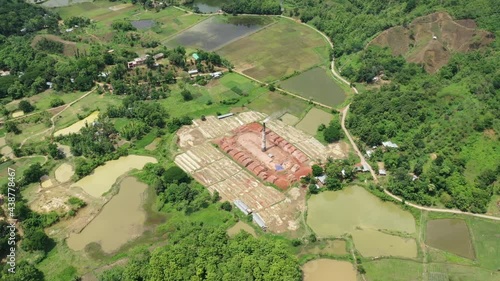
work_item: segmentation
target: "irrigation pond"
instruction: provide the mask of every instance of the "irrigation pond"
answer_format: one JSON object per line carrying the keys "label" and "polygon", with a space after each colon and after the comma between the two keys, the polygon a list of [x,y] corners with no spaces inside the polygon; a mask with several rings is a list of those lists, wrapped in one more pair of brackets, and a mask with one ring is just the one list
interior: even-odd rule
{"label": "irrigation pond", "polygon": [[157,163],[156,159],[148,156],[128,155],[115,160],[108,161],[103,165],[96,168],[92,174],[83,178],[71,186],[72,188],[76,187],[80,187],[89,194],[95,197],[99,197],[110,190],[113,185],[117,180],[121,176],[133,169],[141,169],[148,163]]}
{"label": "irrigation pond", "polygon": [[131,240],[141,235],[145,229],[144,225],[146,221],[146,212],[143,208],[143,204],[147,185],[138,181],[132,177],[126,177],[120,184],[119,192],[105,205],[100,213],[78,234],[71,234],[67,240],[67,244],[72,250],[79,251],[85,249],[86,246],[92,243],[98,243],[104,253],[112,253]]}
{"label": "irrigation pond", "polygon": [[214,16],[188,29],[167,42],[167,46],[174,47],[178,45],[181,45],[194,48],[199,48],[207,51],[211,51],[220,48],[225,45],[259,30],[266,25],[272,22],[272,19],[266,17],[252,16],[222,17]]}
{"label": "irrigation pond", "polygon": [[373,256],[390,255],[408,257],[415,257],[417,253],[415,239],[401,237],[380,232],[381,230],[408,235],[416,232],[414,217],[410,213],[403,210],[394,203],[384,202],[361,187],[357,186],[349,186],[340,191],[326,191],[311,197],[308,201],[307,223],[319,237],[339,237],[347,233],[352,235],[356,247],[365,256]]}
{"label": "irrigation pond", "polygon": [[356,272],[352,264],[348,262],[344,261],[339,261],[328,259],[318,259],[307,262],[303,265],[302,269],[304,273],[303,278],[304,281],[356,281],[357,279]]}
{"label": "irrigation pond", "polygon": [[475,259],[475,254],[468,226],[464,220],[460,219],[437,219],[428,221],[427,226],[426,244],[432,247],[442,250],[464,257],[471,259]]}
{"label": "irrigation pond", "polygon": [[346,96],[344,91],[335,81],[331,74],[321,67],[316,67],[302,73],[286,80],[280,83],[280,87],[288,91],[299,95],[305,98],[310,99],[323,104],[334,107],[344,102]]}

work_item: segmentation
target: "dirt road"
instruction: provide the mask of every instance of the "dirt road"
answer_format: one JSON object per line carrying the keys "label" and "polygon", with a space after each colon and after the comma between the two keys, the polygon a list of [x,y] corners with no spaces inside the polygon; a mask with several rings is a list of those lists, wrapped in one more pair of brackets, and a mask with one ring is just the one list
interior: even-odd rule
{"label": "dirt road", "polygon": [[55,118],[58,116],[75,103],[79,101],[87,96],[96,90],[98,88],[93,88],[93,89],[83,95],[66,105],[66,107],[62,110],[50,118],[52,126],[46,130],[30,136],[24,139],[21,143],[19,147],[20,148],[30,139],[34,137],[45,133],[49,131],[54,130],[55,126]]}

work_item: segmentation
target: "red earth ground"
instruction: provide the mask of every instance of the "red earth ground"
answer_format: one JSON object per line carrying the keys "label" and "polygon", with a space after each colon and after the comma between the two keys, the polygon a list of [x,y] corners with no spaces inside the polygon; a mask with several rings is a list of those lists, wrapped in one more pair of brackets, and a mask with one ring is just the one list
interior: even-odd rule
{"label": "red earth ground", "polygon": [[[308,164],[309,158],[294,146],[280,136],[266,128],[266,152],[261,151],[262,136],[263,126],[258,123],[251,123],[235,129],[232,136],[216,140],[215,141],[223,151],[227,153],[235,161],[264,181],[269,182],[285,190],[294,182],[298,181],[301,177],[310,174],[312,171]],[[282,171],[277,169],[278,165],[282,167]]]}

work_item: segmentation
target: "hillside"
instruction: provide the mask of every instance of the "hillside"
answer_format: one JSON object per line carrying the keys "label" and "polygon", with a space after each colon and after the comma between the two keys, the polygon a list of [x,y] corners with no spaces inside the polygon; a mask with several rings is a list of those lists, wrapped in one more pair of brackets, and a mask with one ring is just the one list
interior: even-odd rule
{"label": "hillside", "polygon": [[475,21],[470,19],[459,20],[455,21],[448,13],[440,12],[417,18],[410,23],[407,27],[403,26],[398,26],[390,28],[381,33],[371,41],[368,45],[376,45],[384,47],[389,47],[394,56],[402,55],[409,62],[425,65],[424,66],[427,72],[434,73],[448,63],[453,53],[460,52],[467,52],[479,49],[491,43],[494,39],[494,35],[490,32],[478,29]]}

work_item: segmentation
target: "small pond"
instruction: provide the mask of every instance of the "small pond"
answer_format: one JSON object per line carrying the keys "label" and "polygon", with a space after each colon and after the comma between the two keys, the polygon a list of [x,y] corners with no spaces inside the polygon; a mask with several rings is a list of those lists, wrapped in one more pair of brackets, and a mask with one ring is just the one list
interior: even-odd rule
{"label": "small pond", "polygon": [[70,249],[78,251],[83,250],[89,243],[97,243],[105,253],[110,253],[117,250],[132,239],[136,238],[142,234],[144,230],[144,224],[146,221],[146,212],[143,208],[143,204],[147,185],[138,181],[132,177],[126,177],[120,184],[119,192],[105,205],[100,213],[83,229],[81,233],[73,234],[66,240]]}

